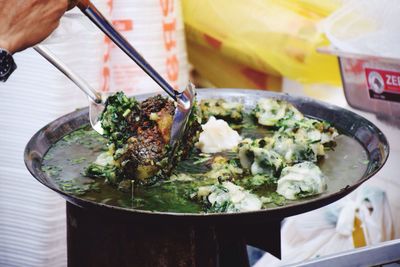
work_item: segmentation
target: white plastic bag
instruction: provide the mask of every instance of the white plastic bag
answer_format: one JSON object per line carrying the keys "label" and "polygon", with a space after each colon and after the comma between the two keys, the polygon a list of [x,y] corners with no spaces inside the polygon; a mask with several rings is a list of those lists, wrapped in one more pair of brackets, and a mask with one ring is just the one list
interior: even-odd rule
{"label": "white plastic bag", "polygon": [[380,56],[385,57],[389,57],[400,58],[400,49],[397,48],[400,41],[400,31],[397,29],[400,24],[400,4],[398,0],[353,0],[351,1],[344,1],[344,5],[327,18],[322,25],[324,32],[334,47],[346,52]]}
{"label": "white plastic bag", "polygon": [[296,216],[291,217],[286,220],[281,230],[282,244],[282,262],[267,253],[256,263],[255,267],[268,266],[280,266],[307,260],[352,249],[355,247],[354,233],[355,219],[361,221],[361,229],[366,245],[371,245],[390,240],[394,238],[394,227],[391,213],[388,201],[385,192],[377,188],[364,186],[354,193],[347,197],[326,207]]}

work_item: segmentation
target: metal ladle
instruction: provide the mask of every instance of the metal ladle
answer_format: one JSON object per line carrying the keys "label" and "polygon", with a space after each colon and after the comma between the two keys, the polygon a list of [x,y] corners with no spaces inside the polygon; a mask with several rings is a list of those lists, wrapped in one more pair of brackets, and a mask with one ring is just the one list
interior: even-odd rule
{"label": "metal ladle", "polygon": [[[170,142],[172,155],[173,155],[185,131],[188,120],[193,106],[196,93],[193,84],[189,83],[183,92],[176,92],[163,77],[138,53],[128,41],[124,38],[89,0],[69,0],[69,5],[70,7],[75,5],[100,29],[123,51],[144,71],[171,97],[176,101],[177,105],[172,125]],[[59,61],[50,59],[55,57],[48,53],[44,49],[39,46],[36,50],[60,70],[65,74],[89,96],[93,102],[90,106],[92,113],[92,109],[98,109],[100,103],[103,103],[100,96],[93,90],[86,86],[84,81],[79,76],[75,75]],[[97,125],[98,117],[93,118],[91,113],[90,119],[92,126]]]}
{"label": "metal ladle", "polygon": [[83,78],[73,71],[61,60],[48,49],[42,45],[36,45],[34,48],[36,51],[53,65],[68,78],[84,92],[88,96],[89,100],[89,117],[92,128],[96,130],[99,134],[103,135],[103,129],[102,129],[99,121],[100,115],[104,109],[104,105],[106,97],[101,94],[92,88],[89,83],[84,80]]}
{"label": "metal ladle", "polygon": [[141,68],[171,97],[176,101],[177,105],[172,126],[170,144],[172,148],[172,154],[174,153],[185,131],[188,120],[193,106],[196,93],[194,87],[190,82],[183,92],[180,93],[174,90],[164,78],[141,56],[125,38],[121,35],[95,6],[90,0],[69,0],[71,6],[72,5],[76,4],[83,13],[100,29],[123,51]]}
{"label": "metal ladle", "polygon": [[175,112],[171,133],[170,146],[171,144],[171,152],[173,155],[185,131],[188,120],[193,106],[196,93],[194,87],[190,82],[183,92],[180,93],[174,90],[164,78],[139,54],[133,47],[113,26],[95,6],[90,0],[69,0],[70,6],[75,5],[100,29],[145,72],[171,97],[176,101],[177,105]]}

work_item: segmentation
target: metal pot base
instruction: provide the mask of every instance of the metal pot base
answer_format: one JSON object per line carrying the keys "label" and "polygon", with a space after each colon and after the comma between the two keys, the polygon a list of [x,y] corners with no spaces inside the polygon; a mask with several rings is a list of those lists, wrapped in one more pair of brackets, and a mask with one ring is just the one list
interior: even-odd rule
{"label": "metal pot base", "polygon": [[[207,266],[249,266],[248,258],[246,250],[246,244],[260,247],[280,257],[280,222],[263,223],[260,227],[235,224],[231,226],[227,225],[163,224],[159,222],[156,224],[134,221],[116,216],[108,216],[104,213],[94,212],[67,202],[67,228],[68,250],[68,267],[89,266],[117,266],[121,267],[130,266]],[[261,230],[266,229],[268,233]]]}

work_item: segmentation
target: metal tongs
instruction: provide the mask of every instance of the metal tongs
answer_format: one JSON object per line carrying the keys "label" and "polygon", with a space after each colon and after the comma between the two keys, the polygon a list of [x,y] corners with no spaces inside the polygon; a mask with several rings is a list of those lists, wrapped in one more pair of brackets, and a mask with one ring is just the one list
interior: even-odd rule
{"label": "metal tongs", "polygon": [[[196,94],[194,86],[190,82],[183,92],[176,92],[163,77],[138,53],[128,41],[124,38],[89,0],[69,0],[70,7],[75,5],[100,29],[146,73],[177,103],[171,131],[170,145],[171,149],[170,159],[173,157],[186,130],[186,126],[193,107]],[[93,128],[101,133],[98,126],[98,116],[104,107],[104,100],[99,93],[92,89],[88,83],[70,69],[60,60],[47,49],[40,45],[35,47],[35,50],[61,71],[85,93],[87,94],[91,101],[90,110],[90,121]]]}

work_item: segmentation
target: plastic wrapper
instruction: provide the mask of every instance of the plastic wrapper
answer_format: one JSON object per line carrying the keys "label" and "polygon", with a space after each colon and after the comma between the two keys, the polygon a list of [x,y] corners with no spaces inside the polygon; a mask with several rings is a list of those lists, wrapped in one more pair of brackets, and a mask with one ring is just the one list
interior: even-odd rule
{"label": "plastic wrapper", "polygon": [[367,55],[400,59],[400,50],[397,48],[400,41],[400,33],[397,28],[400,22],[400,6],[398,0],[354,0],[352,1],[346,1],[343,6],[327,18],[321,25],[325,33],[332,45],[340,51],[348,53],[354,53],[362,55]]}
{"label": "plastic wrapper", "polygon": [[282,241],[282,261],[278,260],[269,254],[266,254],[257,262],[256,267],[267,266],[281,266],[336,253],[368,245],[377,244],[384,241],[392,240],[394,237],[394,226],[390,206],[385,192],[380,189],[374,187],[364,186],[352,194],[339,201],[320,209],[296,216],[288,218],[284,223],[281,231]]}
{"label": "plastic wrapper", "polygon": [[189,44],[188,47],[189,60],[194,64],[196,72],[199,76],[195,76],[194,82],[202,87],[236,88],[241,88],[266,89],[279,92],[282,87],[282,77],[257,70],[253,68],[226,57],[221,56],[218,52],[208,47],[196,44]]}
{"label": "plastic wrapper", "polygon": [[355,108],[379,114],[400,117],[400,51],[396,48],[400,38],[400,34],[396,28],[400,20],[400,6],[396,0],[355,0],[346,2],[343,6],[327,18],[321,25],[332,45],[331,47],[320,49],[321,52],[337,55],[339,59],[344,91],[348,103]]}
{"label": "plastic wrapper", "polygon": [[[320,30],[319,23],[339,5],[338,0],[322,1],[285,1],[267,0],[231,1],[224,0],[218,1],[204,0],[206,1],[183,0],[183,11],[189,48],[189,58],[192,59],[193,55],[194,44],[204,46],[214,50],[222,57],[232,60],[255,70],[275,76],[280,75],[303,82],[340,84],[340,78],[336,59],[331,56],[323,55],[316,53],[316,47],[328,44]],[[196,67],[201,63],[197,60],[190,62]],[[205,65],[209,58],[205,56],[203,60]],[[232,81],[237,78],[231,77]]]}

